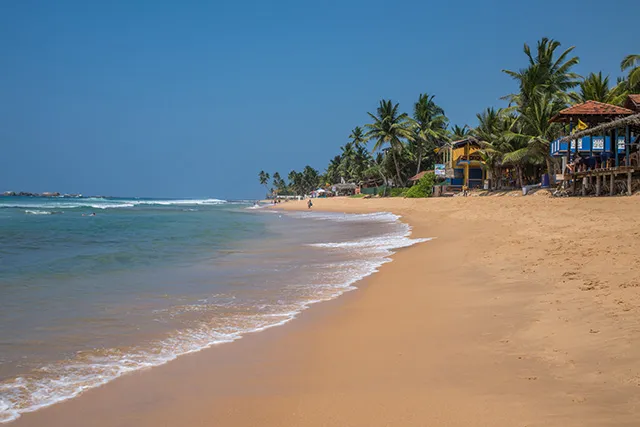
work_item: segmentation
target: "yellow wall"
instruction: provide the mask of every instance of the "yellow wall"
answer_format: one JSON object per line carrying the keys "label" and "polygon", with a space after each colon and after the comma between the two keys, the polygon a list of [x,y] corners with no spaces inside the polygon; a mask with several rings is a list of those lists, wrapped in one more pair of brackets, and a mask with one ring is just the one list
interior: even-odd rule
{"label": "yellow wall", "polygon": [[451,161],[455,163],[460,157],[465,155],[469,155],[479,150],[479,148],[475,147],[469,147],[468,152],[466,152],[467,147],[465,146],[461,146],[463,147],[453,148],[452,151]]}

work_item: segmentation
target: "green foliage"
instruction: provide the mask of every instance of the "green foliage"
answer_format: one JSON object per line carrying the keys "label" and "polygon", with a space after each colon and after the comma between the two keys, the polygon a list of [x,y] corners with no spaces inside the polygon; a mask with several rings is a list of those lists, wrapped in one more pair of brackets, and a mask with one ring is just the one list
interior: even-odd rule
{"label": "green foliage", "polygon": [[390,189],[389,197],[404,197],[409,188],[405,188],[397,187]]}
{"label": "green foliage", "polygon": [[411,144],[415,155],[417,159],[416,173],[420,172],[423,159],[425,157],[429,167],[432,167],[435,162],[435,148],[440,147],[448,140],[448,120],[444,113],[444,110],[433,101],[435,96],[430,96],[426,94],[420,94],[418,100],[414,105],[413,121],[414,129],[414,136]]}
{"label": "green foliage", "polygon": [[579,84],[579,93],[572,93],[571,96],[575,103],[582,103],[591,100],[617,105],[622,105],[628,93],[625,89],[623,85],[617,85],[612,88],[609,87],[609,76],[602,76],[602,72],[591,73]]}
{"label": "green foliage", "polygon": [[402,181],[400,164],[398,160],[399,155],[404,151],[406,140],[412,141],[414,137],[411,120],[406,113],[399,113],[399,103],[393,104],[391,100],[381,100],[375,114],[367,113],[373,119],[373,123],[364,125],[367,129],[366,138],[376,140],[373,151],[380,150],[385,144],[389,144],[389,150],[393,159],[395,167],[397,180],[396,185],[399,185]]}
{"label": "green foliage", "polygon": [[621,71],[629,70],[627,77],[622,80],[621,84],[631,93],[640,93],[640,54],[632,54],[627,56],[622,60],[621,65]]}
{"label": "green foliage", "polygon": [[453,141],[458,141],[466,138],[471,135],[470,134],[471,130],[468,125],[465,124],[464,126],[454,125],[451,129],[449,138]]}
{"label": "green foliage", "polygon": [[433,188],[435,181],[435,174],[429,173],[423,176],[417,183],[406,191],[405,197],[410,198],[423,198],[430,197],[432,193]]}
{"label": "green foliage", "polygon": [[[532,48],[525,43],[522,67],[514,71],[502,70],[518,84],[518,91],[503,98],[510,102],[507,108],[487,108],[477,115],[478,123],[475,128],[454,125],[449,130],[449,122],[442,108],[434,102],[434,95],[420,94],[413,108],[412,117],[399,110],[399,104],[383,98],[374,113],[368,113],[372,123],[354,127],[339,154],[333,157],[327,166],[323,176],[308,165],[302,172],[290,171],[287,184],[276,172],[273,176],[273,185],[279,193],[306,194],[326,183],[353,182],[365,182],[370,189],[374,186],[387,189],[386,194],[395,197],[427,197],[431,193],[434,175],[428,175],[408,190],[401,188],[408,177],[443,161],[440,149],[449,141],[471,138],[481,147],[478,151],[492,186],[516,178],[516,186],[522,185],[529,179],[536,179],[545,166],[553,179],[556,162],[549,154],[549,144],[561,134],[562,125],[548,121],[568,104],[592,100],[621,105],[629,93],[640,93],[640,54],[627,55],[619,65],[625,74],[615,85],[602,72],[590,73],[584,78],[573,71],[580,59],[573,54],[574,48],[560,49],[560,42],[544,37]],[[262,170],[259,175],[260,182],[267,189],[271,176]],[[367,149],[366,143],[371,140],[375,143],[370,153]],[[504,180],[506,168],[511,174]],[[400,187],[389,190],[389,186]]]}
{"label": "green foliage", "polygon": [[512,104],[518,105],[518,109],[525,108],[536,96],[544,94],[556,96],[565,101],[569,100],[568,90],[578,85],[580,76],[569,70],[580,62],[578,57],[569,57],[575,46],[568,48],[556,58],[555,54],[561,43],[555,40],[544,37],[537,44],[536,55],[532,54],[529,44],[524,43],[524,52],[528,59],[528,66],[518,71],[502,70],[518,82],[520,91],[516,94],[512,94],[505,97]]}

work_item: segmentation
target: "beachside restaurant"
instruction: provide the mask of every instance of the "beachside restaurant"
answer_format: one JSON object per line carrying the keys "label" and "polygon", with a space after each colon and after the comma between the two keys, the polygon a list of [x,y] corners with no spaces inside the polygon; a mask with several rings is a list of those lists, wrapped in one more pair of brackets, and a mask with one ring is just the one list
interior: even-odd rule
{"label": "beachside restaurant", "polygon": [[442,160],[445,165],[445,181],[444,185],[460,189],[464,186],[471,188],[482,188],[485,177],[484,163],[479,152],[480,146],[473,137],[449,143],[440,150],[442,156]]}
{"label": "beachside restaurant", "polygon": [[[626,189],[627,195],[632,193],[632,176],[636,170],[640,170],[638,166],[638,136],[640,132],[640,113],[631,109],[594,101],[588,101],[563,110],[550,120],[564,124],[568,134],[550,143],[550,155],[562,159],[562,172],[555,177],[572,186],[574,194],[578,194],[578,185],[583,196],[592,191],[599,196],[604,188],[611,196]],[[618,175],[625,175],[626,182],[615,182]]]}

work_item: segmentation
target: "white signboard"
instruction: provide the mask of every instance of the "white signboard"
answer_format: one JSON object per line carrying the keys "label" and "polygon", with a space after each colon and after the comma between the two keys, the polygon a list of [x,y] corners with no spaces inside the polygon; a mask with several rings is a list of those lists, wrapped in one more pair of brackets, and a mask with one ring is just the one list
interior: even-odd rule
{"label": "white signboard", "polygon": [[593,149],[596,150],[604,150],[604,139],[602,138],[594,138],[593,141]]}
{"label": "white signboard", "polygon": [[435,164],[434,171],[435,175],[438,176],[445,176],[445,165],[443,164]]}

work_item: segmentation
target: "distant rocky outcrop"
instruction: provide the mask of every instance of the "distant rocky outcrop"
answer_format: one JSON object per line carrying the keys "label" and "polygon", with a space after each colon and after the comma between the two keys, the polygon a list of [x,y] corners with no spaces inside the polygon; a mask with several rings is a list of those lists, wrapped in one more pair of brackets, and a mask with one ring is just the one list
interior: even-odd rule
{"label": "distant rocky outcrop", "polygon": [[7,191],[3,193],[3,196],[8,197],[40,197],[51,198],[55,197],[74,198],[80,198],[83,196],[80,194],[66,194],[62,195],[58,192],[45,192],[41,193],[23,192]]}

